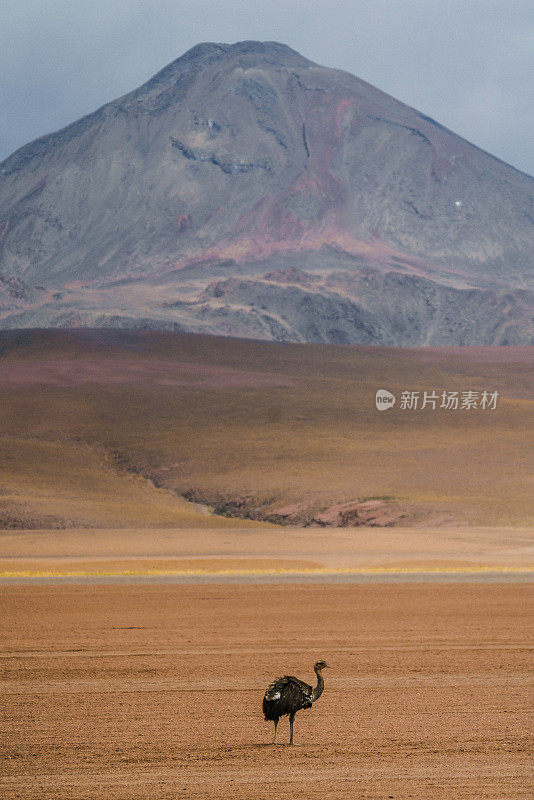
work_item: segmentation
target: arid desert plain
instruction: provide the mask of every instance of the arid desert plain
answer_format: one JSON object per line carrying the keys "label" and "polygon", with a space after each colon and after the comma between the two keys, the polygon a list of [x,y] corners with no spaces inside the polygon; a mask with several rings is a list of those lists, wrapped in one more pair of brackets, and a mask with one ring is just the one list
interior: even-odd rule
{"label": "arid desert plain", "polygon": [[[181,797],[250,800],[335,798],[445,800],[530,800],[533,795],[532,704],[534,501],[532,470],[533,348],[448,348],[420,350],[273,344],[179,335],[84,331],[0,333],[0,665],[0,796],[9,800],[161,800]],[[261,712],[262,693],[275,676],[290,673],[312,683],[314,661],[327,659],[324,693],[311,710],[297,713],[292,747],[286,718],[279,723],[277,745]],[[496,409],[375,409],[374,394],[379,388],[393,392],[499,391]],[[355,509],[348,525],[339,507]]]}

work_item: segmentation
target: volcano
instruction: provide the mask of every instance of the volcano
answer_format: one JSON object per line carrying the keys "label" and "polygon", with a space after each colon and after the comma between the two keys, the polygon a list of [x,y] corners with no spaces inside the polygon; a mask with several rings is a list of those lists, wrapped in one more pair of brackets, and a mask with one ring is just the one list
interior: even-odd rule
{"label": "volcano", "polygon": [[534,344],[534,179],[484,152],[435,121],[346,72],[319,66],[281,43],[242,42],[234,45],[207,43],[196,46],[137,89],[67,127],[24,146],[0,164],[0,328],[47,327],[112,327],[187,331],[276,340],[393,345]]}

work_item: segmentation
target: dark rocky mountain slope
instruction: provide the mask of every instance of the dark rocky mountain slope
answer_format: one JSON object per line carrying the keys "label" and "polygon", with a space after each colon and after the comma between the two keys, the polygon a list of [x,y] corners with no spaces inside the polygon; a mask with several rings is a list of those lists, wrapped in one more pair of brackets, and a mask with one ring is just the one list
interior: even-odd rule
{"label": "dark rocky mountain slope", "polygon": [[235,45],[199,44],[135,91],[60,131],[41,138],[20,149],[0,165],[0,327],[142,327],[218,333],[285,340],[393,344],[510,344],[534,342],[533,310],[534,222],[534,179],[501,162],[420,113],[349,74],[318,66],[280,43],[243,42]]}

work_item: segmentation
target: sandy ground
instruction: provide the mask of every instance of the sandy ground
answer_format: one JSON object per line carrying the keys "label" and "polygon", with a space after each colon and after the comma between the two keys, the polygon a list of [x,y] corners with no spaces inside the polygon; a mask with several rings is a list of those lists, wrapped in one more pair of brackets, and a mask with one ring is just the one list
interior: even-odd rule
{"label": "sandy ground", "polygon": [[124,574],[197,574],[237,573],[282,575],[288,571],[309,575],[357,573],[361,571],[464,571],[476,573],[487,571],[534,571],[534,528],[502,528],[326,529],[311,528],[297,529],[265,526],[254,529],[114,530],[0,531],[0,581],[25,577]]}
{"label": "sandy ground", "polygon": [[[380,798],[528,800],[533,796],[529,671],[532,666],[533,592],[532,584],[433,584],[329,585],[0,586],[0,662],[3,673],[0,709],[0,797],[30,800],[129,800],[185,797],[255,799]],[[310,712],[299,712],[295,723],[296,745],[289,747],[286,720],[279,725],[280,745],[268,744],[273,731],[260,714],[262,693],[273,676],[290,672],[311,681],[313,661],[321,656],[331,664],[324,694]]]}

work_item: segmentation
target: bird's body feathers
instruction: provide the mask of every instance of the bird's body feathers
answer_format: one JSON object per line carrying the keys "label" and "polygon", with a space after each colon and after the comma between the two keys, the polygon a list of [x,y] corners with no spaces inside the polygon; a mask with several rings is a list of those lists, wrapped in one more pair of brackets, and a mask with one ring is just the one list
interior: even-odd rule
{"label": "bird's body feathers", "polygon": [[302,709],[311,708],[314,699],[312,686],[304,682],[293,676],[288,675],[277,678],[268,686],[263,699],[263,711],[265,720],[275,720],[282,716],[293,714]]}

